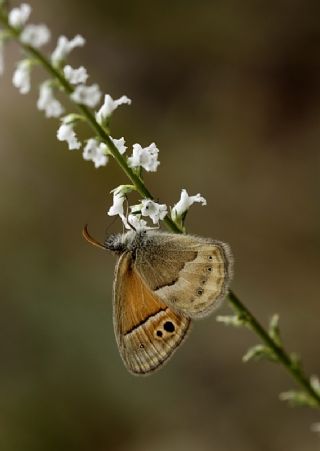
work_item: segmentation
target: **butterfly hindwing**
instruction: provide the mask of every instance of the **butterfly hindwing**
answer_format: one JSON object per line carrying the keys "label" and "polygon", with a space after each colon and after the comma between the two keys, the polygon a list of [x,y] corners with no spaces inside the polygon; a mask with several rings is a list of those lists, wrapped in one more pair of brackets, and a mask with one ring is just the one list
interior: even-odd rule
{"label": "butterfly hindwing", "polygon": [[184,338],[190,323],[190,319],[181,314],[175,312],[150,289],[140,275],[131,254],[127,251],[119,259],[116,269],[116,275],[114,287],[114,325],[116,338],[121,356],[128,370],[137,374],[146,374],[158,368],[169,358]]}

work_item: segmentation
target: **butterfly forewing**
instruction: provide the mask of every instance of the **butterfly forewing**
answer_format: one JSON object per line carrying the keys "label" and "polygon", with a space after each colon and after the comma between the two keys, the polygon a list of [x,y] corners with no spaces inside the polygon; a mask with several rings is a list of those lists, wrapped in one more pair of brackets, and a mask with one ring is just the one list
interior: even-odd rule
{"label": "butterfly forewing", "polygon": [[120,258],[117,265],[114,289],[114,321],[115,333],[121,357],[129,371],[138,374],[148,373],[156,369],[166,361],[184,338],[191,320],[185,316],[174,311],[150,289],[142,278],[130,253],[126,252]]}
{"label": "butterfly forewing", "polygon": [[174,310],[192,318],[204,316],[210,313],[226,295],[231,278],[232,266],[232,258],[228,246],[221,242],[189,235],[184,236],[167,233],[156,234],[157,239],[152,239],[141,253],[137,252],[136,265],[145,282],[157,297]]}

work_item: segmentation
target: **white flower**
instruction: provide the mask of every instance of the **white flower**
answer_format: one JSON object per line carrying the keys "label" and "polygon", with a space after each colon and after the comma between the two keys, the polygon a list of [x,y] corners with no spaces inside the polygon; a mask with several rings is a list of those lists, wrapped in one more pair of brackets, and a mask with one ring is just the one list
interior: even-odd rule
{"label": "white flower", "polygon": [[94,108],[99,102],[102,94],[98,85],[96,84],[95,84],[90,86],[80,85],[77,86],[74,91],[70,96],[73,101],[77,103],[85,105],[91,108]]}
{"label": "white flower", "polygon": [[12,9],[9,14],[8,20],[10,25],[15,28],[21,28],[27,21],[30,15],[31,11],[32,10],[30,5],[25,3],[22,3],[19,7],[15,8]]}
{"label": "white flower", "polygon": [[108,158],[106,154],[107,150],[107,146],[103,143],[101,143],[95,139],[89,139],[84,149],[83,154],[83,158],[88,161],[93,161],[96,168],[107,165],[108,159]]}
{"label": "white flower", "polygon": [[149,229],[151,228],[147,226],[147,222],[145,220],[141,219],[141,215],[134,214],[130,213],[128,216],[128,217],[124,223],[126,229],[134,229],[137,231],[142,230]]}
{"label": "white flower", "polygon": [[125,200],[125,194],[122,190],[122,186],[120,186],[114,190],[113,191],[113,204],[109,209],[107,214],[110,216],[114,216],[119,215],[122,219],[125,224],[126,220],[126,219],[124,215],[124,209],[123,204]]}
{"label": "white flower", "polygon": [[160,163],[158,160],[158,155],[159,151],[154,142],[147,147],[143,148],[138,144],[133,144],[133,152],[132,156],[128,158],[128,163],[130,167],[143,167],[147,171],[152,172],[156,172],[157,168]]}
{"label": "white flower", "polygon": [[81,143],[78,140],[75,133],[73,128],[74,124],[70,123],[66,124],[67,123],[62,123],[57,132],[57,136],[58,140],[62,141],[66,141],[68,144],[69,150],[79,149],[81,147]]}
{"label": "white flower", "polygon": [[74,48],[78,47],[82,47],[85,43],[85,39],[80,35],[76,35],[73,39],[69,40],[64,36],[60,36],[58,40],[57,45],[51,56],[51,59],[54,64],[58,64],[59,62],[64,61],[69,54]]}
{"label": "white flower", "polygon": [[124,137],[123,137],[119,139],[115,139],[110,136],[109,137],[114,144],[117,148],[120,154],[124,154],[126,152],[127,146],[125,146],[125,141]]}
{"label": "white flower", "polygon": [[45,82],[40,85],[39,96],[37,103],[37,109],[44,111],[47,118],[54,117],[59,117],[64,111],[64,109],[60,102],[54,97],[54,92],[52,87],[49,82]]}
{"label": "white flower", "polygon": [[184,188],[181,193],[181,196],[179,202],[175,204],[172,210],[172,218],[176,219],[174,218],[180,217],[189,209],[192,204],[197,203],[201,203],[203,207],[204,206],[207,205],[206,199],[199,194],[199,193],[193,196],[189,196],[186,190]]}
{"label": "white flower", "polygon": [[84,83],[87,81],[88,75],[87,70],[82,66],[76,69],[73,69],[70,65],[66,65],[63,70],[64,72],[65,77],[70,83],[75,85],[80,83]]}
{"label": "white flower", "polygon": [[29,60],[27,59],[26,59],[19,62],[17,67],[13,75],[12,81],[14,86],[19,89],[19,90],[21,94],[25,94],[29,92],[31,87],[31,81],[30,77],[31,73],[31,65]]}
{"label": "white flower", "polygon": [[126,104],[130,105],[131,103],[131,99],[124,95],[119,98],[120,99],[113,100],[111,96],[107,94],[104,99],[104,103],[96,114],[96,120],[97,120],[99,124],[104,125],[107,120],[116,108],[117,109],[121,104]]}
{"label": "white flower", "polygon": [[166,205],[160,205],[149,199],[142,200],[140,204],[129,207],[131,211],[127,219],[124,213],[124,204],[126,197],[126,193],[131,191],[130,187],[126,185],[121,185],[113,190],[113,205],[109,208],[108,213],[109,217],[119,215],[126,229],[133,229],[139,230],[152,228],[147,226],[147,222],[141,217],[143,216],[150,217],[155,225],[167,215],[167,209]]}
{"label": "white flower", "polygon": [[141,203],[141,212],[142,216],[149,217],[150,217],[154,224],[158,224],[161,219],[162,221],[167,214],[167,206],[164,204],[159,204],[153,201],[148,199],[144,199]]}
{"label": "white flower", "polygon": [[20,39],[22,43],[29,45],[36,48],[39,48],[47,43],[50,39],[51,34],[50,31],[46,25],[41,24],[39,25],[27,25],[23,30],[20,36]]}

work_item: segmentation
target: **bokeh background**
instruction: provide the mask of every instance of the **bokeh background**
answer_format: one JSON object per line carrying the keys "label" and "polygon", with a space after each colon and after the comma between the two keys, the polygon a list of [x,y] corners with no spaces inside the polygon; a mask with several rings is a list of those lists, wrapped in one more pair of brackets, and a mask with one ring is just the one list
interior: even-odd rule
{"label": "bokeh background", "polygon": [[[69,61],[75,66],[83,64],[101,87],[115,98],[125,93],[134,100],[132,107],[123,107],[114,116],[111,135],[147,145],[154,140],[160,149],[161,169],[146,179],[149,187],[161,201],[173,205],[184,186],[192,194],[200,192],[208,199],[208,207],[194,206],[188,217],[188,231],[230,242],[236,259],[233,289],[265,324],[274,312],[280,313],[283,336],[288,348],[302,354],[308,373],[319,373],[319,301],[320,227],[319,194],[320,94],[320,3],[316,0],[283,0],[271,2],[225,0],[213,1],[143,1],[57,0],[50,2],[32,0],[34,22],[47,22],[55,38],[62,33],[70,37],[79,32],[87,38],[87,47],[73,53]],[[105,213],[111,202],[110,190],[126,180],[114,163],[98,170],[55,139],[57,120],[46,120],[35,106],[37,91],[22,97],[11,85],[11,74],[20,53],[13,44],[7,47],[5,76],[0,80],[0,207],[1,211],[0,414],[0,448],[4,451],[140,451],[144,450],[291,451],[320,449],[319,437],[310,431],[310,424],[319,420],[319,414],[308,409],[291,409],[277,399],[280,392],[294,387],[294,383],[281,368],[269,363],[241,363],[241,355],[258,340],[247,331],[228,328],[215,322],[214,316],[195,323],[189,339],[165,368],[149,377],[139,379],[125,372],[113,337],[111,291],[115,258],[89,246],[81,237],[82,225],[89,222],[91,233],[102,240],[112,220]],[[42,71],[34,73],[34,85],[44,77]],[[110,226],[109,231],[121,231],[120,221]],[[228,312],[227,304],[220,312]]]}

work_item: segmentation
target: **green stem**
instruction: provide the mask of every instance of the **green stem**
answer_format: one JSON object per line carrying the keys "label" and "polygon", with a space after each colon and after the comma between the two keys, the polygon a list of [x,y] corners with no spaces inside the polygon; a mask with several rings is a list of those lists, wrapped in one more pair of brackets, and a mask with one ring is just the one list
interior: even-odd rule
{"label": "green stem", "polygon": [[314,400],[317,407],[320,407],[320,395],[316,392],[303,372],[299,365],[297,365],[283,347],[278,345],[275,341],[252,314],[241,302],[234,292],[230,291],[229,294],[229,301],[233,307],[244,320],[248,323],[250,327],[273,352],[277,358],[299,384],[310,396]]}
{"label": "green stem", "polygon": [[[296,365],[284,349],[280,346],[274,340],[233,292],[229,291],[229,302],[233,307],[246,321],[249,326],[273,352],[277,357],[280,363],[284,366],[297,382],[309,395],[314,401],[316,406],[320,408],[320,396],[314,389],[300,367]],[[96,120],[92,111],[84,105],[77,104],[77,107],[95,132],[108,147],[110,152],[119,165],[143,198],[154,199],[153,195],[149,191],[142,180],[128,165],[125,158],[122,156],[104,129]],[[33,47],[23,44],[19,40],[19,32],[9,25],[6,14],[2,13],[0,5],[0,20],[7,29],[19,42],[26,52],[42,64],[51,76],[58,80],[67,93],[71,94],[75,88],[66,80],[61,71],[53,66],[48,58]],[[182,231],[174,221],[167,215],[164,219],[165,224],[168,229],[175,233],[182,233]]]}

